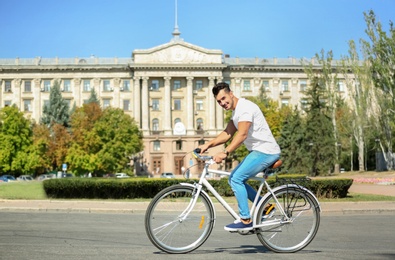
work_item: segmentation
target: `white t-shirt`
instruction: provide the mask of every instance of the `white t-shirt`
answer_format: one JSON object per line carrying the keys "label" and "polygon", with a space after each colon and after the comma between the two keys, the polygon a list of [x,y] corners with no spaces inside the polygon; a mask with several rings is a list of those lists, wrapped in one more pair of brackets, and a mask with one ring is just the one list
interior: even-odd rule
{"label": "white t-shirt", "polygon": [[268,154],[278,154],[281,152],[280,148],[275,139],[260,108],[254,103],[244,98],[240,98],[235,109],[232,113],[232,119],[235,126],[238,130],[238,123],[247,121],[252,123],[248,133],[247,137],[244,142],[245,146],[249,151],[253,150]]}

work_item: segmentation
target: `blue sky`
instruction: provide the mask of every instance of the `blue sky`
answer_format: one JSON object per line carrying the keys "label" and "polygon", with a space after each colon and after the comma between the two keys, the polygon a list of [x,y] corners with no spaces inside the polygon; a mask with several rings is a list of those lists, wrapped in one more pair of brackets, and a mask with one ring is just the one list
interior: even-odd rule
{"label": "blue sky", "polygon": [[[371,9],[375,12],[378,19],[388,31],[389,21],[395,21],[395,0],[178,0],[178,26],[184,41],[209,49],[219,49],[233,57],[259,57],[263,58],[280,57],[312,57],[322,49],[326,51],[332,50],[336,59],[348,54],[348,40],[368,39],[364,31],[366,27],[363,14]],[[38,56],[45,57],[86,57],[94,55],[98,57],[130,57],[133,50],[151,48],[170,41],[175,23],[175,0],[0,0],[0,58],[30,58]]]}

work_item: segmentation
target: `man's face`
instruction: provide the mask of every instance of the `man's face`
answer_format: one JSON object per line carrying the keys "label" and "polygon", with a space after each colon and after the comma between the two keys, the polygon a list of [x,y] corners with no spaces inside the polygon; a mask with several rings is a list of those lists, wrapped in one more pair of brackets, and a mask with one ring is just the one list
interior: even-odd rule
{"label": "man's face", "polygon": [[220,106],[226,110],[230,110],[231,108],[233,111],[234,102],[233,95],[232,91],[228,92],[228,93],[223,90],[224,89],[220,90],[216,97],[215,97],[217,102]]}

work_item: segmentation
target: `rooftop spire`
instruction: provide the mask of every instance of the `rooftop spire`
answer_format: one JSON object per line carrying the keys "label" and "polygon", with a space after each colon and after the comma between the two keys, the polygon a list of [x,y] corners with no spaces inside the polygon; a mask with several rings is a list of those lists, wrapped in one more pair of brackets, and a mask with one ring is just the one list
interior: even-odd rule
{"label": "rooftop spire", "polygon": [[181,34],[179,30],[178,29],[178,13],[177,4],[177,0],[175,0],[175,26],[172,34],[173,36],[173,41],[178,41],[183,39],[180,38],[180,34]]}

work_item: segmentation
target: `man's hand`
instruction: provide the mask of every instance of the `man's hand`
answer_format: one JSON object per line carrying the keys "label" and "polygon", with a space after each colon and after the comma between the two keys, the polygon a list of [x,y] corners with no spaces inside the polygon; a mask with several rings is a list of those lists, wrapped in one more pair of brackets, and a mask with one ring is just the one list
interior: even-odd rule
{"label": "man's hand", "polygon": [[223,160],[227,157],[226,153],[222,152],[221,152],[217,154],[213,157],[213,160],[218,164],[222,162],[222,160]]}

